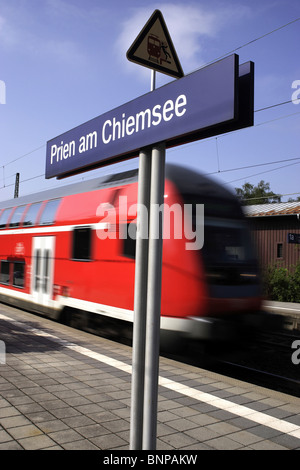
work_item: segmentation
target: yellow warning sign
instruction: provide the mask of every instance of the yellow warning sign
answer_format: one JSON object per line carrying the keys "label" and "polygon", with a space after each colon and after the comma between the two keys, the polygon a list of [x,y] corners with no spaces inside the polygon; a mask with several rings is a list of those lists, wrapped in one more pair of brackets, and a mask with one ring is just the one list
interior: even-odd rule
{"label": "yellow warning sign", "polygon": [[162,14],[159,10],[155,10],[155,11],[142,30],[132,45],[127,52],[127,58],[131,61],[177,78],[183,77],[184,73],[183,72],[178,58],[172,41]]}

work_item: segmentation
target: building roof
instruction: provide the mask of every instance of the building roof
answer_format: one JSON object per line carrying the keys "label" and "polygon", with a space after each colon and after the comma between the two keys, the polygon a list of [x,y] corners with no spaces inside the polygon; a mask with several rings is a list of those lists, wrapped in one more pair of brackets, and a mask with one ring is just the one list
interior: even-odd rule
{"label": "building roof", "polygon": [[244,213],[248,217],[256,217],[277,216],[296,215],[300,214],[300,201],[296,202],[292,202],[274,203],[255,205],[251,205],[243,206]]}

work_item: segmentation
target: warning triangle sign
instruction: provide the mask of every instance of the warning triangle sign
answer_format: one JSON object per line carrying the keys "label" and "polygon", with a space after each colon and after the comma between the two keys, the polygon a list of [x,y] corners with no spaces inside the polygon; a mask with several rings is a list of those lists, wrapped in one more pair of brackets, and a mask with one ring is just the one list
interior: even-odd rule
{"label": "warning triangle sign", "polygon": [[127,56],[128,60],[180,79],[184,74],[182,69],[162,14],[159,10],[156,9],[144,27],[127,52]]}

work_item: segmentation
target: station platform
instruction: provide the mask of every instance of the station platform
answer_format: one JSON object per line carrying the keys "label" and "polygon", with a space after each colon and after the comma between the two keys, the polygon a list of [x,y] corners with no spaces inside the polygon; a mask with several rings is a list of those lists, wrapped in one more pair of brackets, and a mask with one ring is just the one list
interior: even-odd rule
{"label": "station platform", "polygon": [[[8,306],[0,305],[0,339],[2,346],[2,360],[0,364],[0,450],[91,450],[118,451],[119,457],[129,450],[130,429],[131,363],[132,348],[95,336]],[[300,449],[300,399],[226,377],[162,357],[160,361],[157,430],[157,450],[167,454],[175,450],[183,455],[199,450],[283,450]],[[101,463],[101,453],[97,461]]]}

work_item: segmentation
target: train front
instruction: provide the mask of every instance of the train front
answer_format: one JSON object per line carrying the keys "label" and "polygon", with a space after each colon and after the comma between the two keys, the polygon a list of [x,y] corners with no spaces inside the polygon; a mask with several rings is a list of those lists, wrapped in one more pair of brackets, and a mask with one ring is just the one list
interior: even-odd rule
{"label": "train front", "polygon": [[[187,312],[185,327],[187,335],[196,339],[213,340],[228,340],[261,328],[263,317],[261,313],[261,289],[258,262],[251,240],[251,235],[240,205],[236,197],[222,186],[210,179],[189,170],[178,169],[174,167],[169,170],[169,176],[176,185],[182,199],[182,204],[193,206],[193,226],[196,233],[196,224],[203,223],[203,220],[197,220],[196,204],[204,206],[204,242],[202,248],[186,253],[189,257],[193,256],[197,263],[199,271],[198,291],[201,291],[191,315]],[[190,281],[187,276],[185,289],[189,289]]]}

